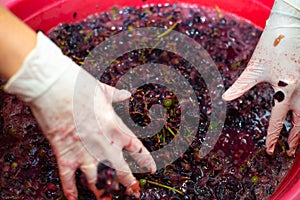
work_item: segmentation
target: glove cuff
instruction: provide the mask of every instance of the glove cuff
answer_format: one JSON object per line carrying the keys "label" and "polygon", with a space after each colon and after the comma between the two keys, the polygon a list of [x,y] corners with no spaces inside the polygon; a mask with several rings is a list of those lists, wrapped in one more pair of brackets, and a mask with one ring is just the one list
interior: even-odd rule
{"label": "glove cuff", "polygon": [[28,54],[23,63],[21,67],[9,80],[4,89],[7,92],[16,95],[24,101],[29,102],[33,100],[41,95],[49,89],[59,78],[68,67],[71,67],[72,63],[71,59],[63,55],[60,49],[48,38],[40,31],[37,35],[37,43],[35,48]]}

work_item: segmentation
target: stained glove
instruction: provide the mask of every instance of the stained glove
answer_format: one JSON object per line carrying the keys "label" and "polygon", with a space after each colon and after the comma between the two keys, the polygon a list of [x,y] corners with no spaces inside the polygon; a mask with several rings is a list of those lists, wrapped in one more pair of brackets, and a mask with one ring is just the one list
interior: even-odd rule
{"label": "stained glove", "polygon": [[[122,90],[118,90],[105,84],[100,83],[89,74],[78,66],[67,57],[63,55],[59,48],[46,37],[42,33],[38,33],[36,46],[26,58],[21,68],[8,82],[5,87],[5,91],[18,96],[23,100],[28,102],[38,123],[51,145],[57,159],[60,177],[65,196],[70,200],[77,199],[77,191],[75,183],[75,170],[80,169],[84,173],[89,187],[99,199],[107,199],[107,197],[103,197],[104,189],[97,187],[97,167],[100,162],[109,162],[115,170],[119,182],[127,187],[127,193],[132,195],[139,196],[139,190],[138,183],[132,174],[127,162],[125,162],[122,150],[124,149],[128,151],[140,167],[146,168],[151,172],[156,171],[156,166],[150,154],[140,141],[129,129],[122,121],[114,111],[111,103],[127,99],[131,95],[128,91]],[[92,87],[92,95],[89,93]],[[108,184],[112,184],[108,180]]]}
{"label": "stained glove", "polygon": [[269,82],[275,90],[274,98],[274,103],[271,114],[266,140],[266,150],[268,154],[272,155],[281,131],[286,115],[289,110],[293,111],[292,120],[293,125],[288,138],[289,149],[286,153],[290,156],[294,155],[300,138],[300,51],[300,1],[296,0],[276,0],[274,4],[268,21],[256,48],[249,62],[247,67],[237,80],[223,95],[224,101],[230,101],[239,97],[255,85],[261,82]]}

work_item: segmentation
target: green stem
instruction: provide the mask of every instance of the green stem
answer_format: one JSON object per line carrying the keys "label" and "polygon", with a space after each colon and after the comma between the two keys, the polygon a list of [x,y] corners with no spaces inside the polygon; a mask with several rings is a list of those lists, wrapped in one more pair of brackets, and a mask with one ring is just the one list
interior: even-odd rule
{"label": "green stem", "polygon": [[170,127],[167,127],[168,131],[175,137],[175,134]]}
{"label": "green stem", "polygon": [[178,22],[175,23],[168,29],[164,32],[157,36],[157,38],[161,38],[167,35],[168,34],[177,26]]}
{"label": "green stem", "polygon": [[160,183],[148,180],[146,180],[148,183],[158,186],[169,189],[170,190],[172,190],[182,195],[184,195],[184,193],[183,192],[178,190],[174,188]]}

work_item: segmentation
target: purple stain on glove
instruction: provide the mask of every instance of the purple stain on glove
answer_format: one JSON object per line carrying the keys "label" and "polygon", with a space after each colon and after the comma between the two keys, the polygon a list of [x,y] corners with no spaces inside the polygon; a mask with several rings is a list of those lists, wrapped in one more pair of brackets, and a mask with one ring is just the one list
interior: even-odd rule
{"label": "purple stain on glove", "polygon": [[285,87],[289,84],[283,81],[279,81],[278,84],[279,87]]}
{"label": "purple stain on glove", "polygon": [[282,102],[284,100],[285,96],[283,92],[281,91],[277,91],[273,96],[273,98],[277,100],[278,102]]}

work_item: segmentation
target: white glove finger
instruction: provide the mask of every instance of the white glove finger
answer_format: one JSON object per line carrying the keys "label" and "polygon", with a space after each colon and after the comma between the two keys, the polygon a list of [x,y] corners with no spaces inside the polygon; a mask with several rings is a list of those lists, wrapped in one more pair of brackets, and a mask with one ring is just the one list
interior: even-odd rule
{"label": "white glove finger", "polygon": [[80,169],[84,175],[86,180],[85,179],[87,186],[88,184],[89,189],[94,193],[97,198],[101,196],[103,193],[103,191],[99,190],[97,190],[96,186],[95,186],[97,178],[97,166],[96,162],[93,162],[89,164],[84,164],[80,166]]}
{"label": "white glove finger", "polygon": [[116,88],[111,86],[104,83],[99,82],[99,84],[103,90],[104,92],[113,103],[121,102],[129,98],[130,98],[131,94],[129,91],[125,90],[124,89],[120,90]]}
{"label": "white glove finger", "polygon": [[272,155],[273,153],[278,139],[283,126],[283,123],[286,117],[286,115],[289,109],[289,103],[288,103],[290,99],[283,91],[277,91],[273,96],[274,103],[274,107],[272,108],[267,135],[266,142],[266,150],[269,155]]}
{"label": "white glove finger", "polygon": [[[95,185],[97,180],[97,162],[95,161],[93,162],[87,162],[87,164],[84,164],[80,166],[80,170],[81,170],[85,177],[85,179],[84,181],[94,193],[96,196],[100,196],[98,195],[97,195],[99,191],[95,190],[96,189]],[[98,194],[102,194],[102,191],[101,193]]]}
{"label": "white glove finger", "polygon": [[126,194],[130,195],[134,195],[137,198],[141,197],[140,196],[140,191],[139,183],[133,175],[128,165],[123,158],[120,158],[118,163],[113,163],[116,168],[116,171],[119,182],[126,187]]}
{"label": "white glove finger", "polygon": [[123,140],[125,145],[124,145],[123,149],[129,151],[132,157],[140,167],[145,168],[151,173],[155,173],[156,169],[156,165],[155,162],[150,153],[136,136],[123,122],[118,116],[117,118],[119,131],[121,132],[124,138]]}
{"label": "white glove finger", "polygon": [[291,130],[288,138],[289,150],[288,149],[287,153],[289,156],[293,156],[294,155],[299,143],[300,139],[300,112],[294,111],[293,112],[292,122],[293,126]]}
{"label": "white glove finger", "polygon": [[112,99],[112,102],[115,103],[121,102],[126,100],[130,98],[131,97],[131,93],[129,91],[122,89],[123,90],[115,89]]}
{"label": "white glove finger", "polygon": [[73,169],[69,167],[62,167],[59,165],[58,164],[59,170],[60,178],[62,185],[64,193],[64,194],[68,200],[77,200],[78,192],[76,188],[76,186],[75,173],[76,169]]}
{"label": "white glove finger", "polygon": [[250,89],[257,84],[263,81],[263,71],[264,73],[263,67],[261,67],[252,60],[251,60],[248,65],[247,67],[240,76],[235,82],[222,96],[223,100],[226,101],[230,101],[235,99],[241,96]]}
{"label": "white glove finger", "polygon": [[88,164],[84,164],[80,166],[80,170],[83,172],[86,177],[87,184],[96,184],[97,174],[97,166],[96,161]]}
{"label": "white glove finger", "polygon": [[132,139],[131,145],[127,146],[125,146],[125,150],[129,151],[131,156],[140,167],[151,173],[155,173],[156,169],[156,165],[154,160],[149,152],[144,146],[139,139],[135,138],[137,139]]}

